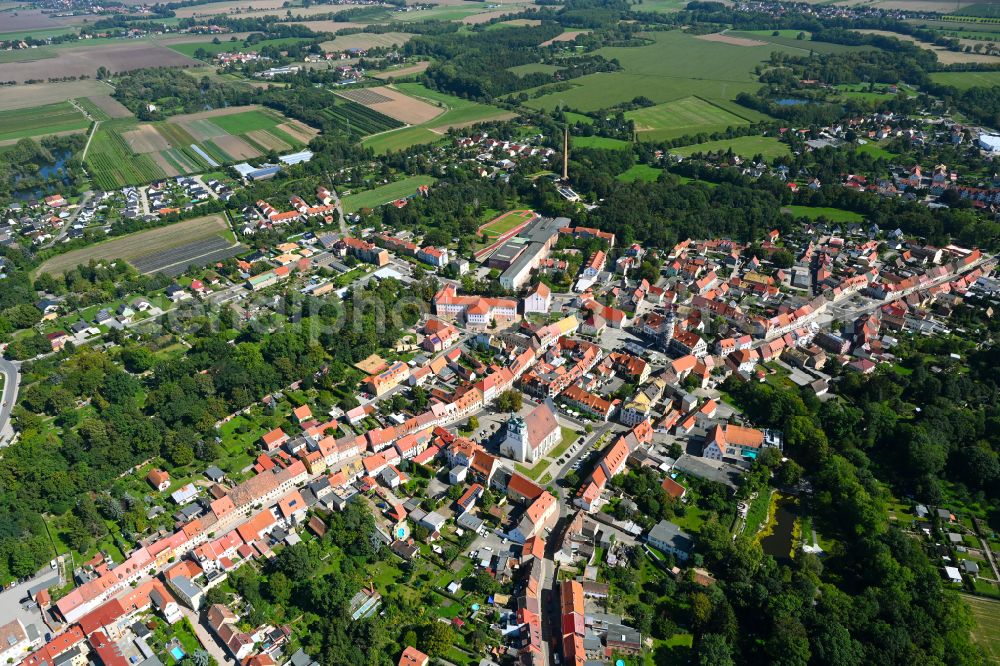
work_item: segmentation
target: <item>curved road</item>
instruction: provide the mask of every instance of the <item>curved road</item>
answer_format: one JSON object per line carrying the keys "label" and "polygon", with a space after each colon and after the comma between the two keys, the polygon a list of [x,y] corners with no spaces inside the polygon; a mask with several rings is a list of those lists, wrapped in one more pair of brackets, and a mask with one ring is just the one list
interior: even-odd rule
{"label": "curved road", "polygon": [[0,371],[3,375],[3,384],[2,405],[0,405],[0,446],[6,446],[14,435],[14,431],[9,422],[11,412],[17,398],[20,377],[19,372],[19,365],[0,357]]}

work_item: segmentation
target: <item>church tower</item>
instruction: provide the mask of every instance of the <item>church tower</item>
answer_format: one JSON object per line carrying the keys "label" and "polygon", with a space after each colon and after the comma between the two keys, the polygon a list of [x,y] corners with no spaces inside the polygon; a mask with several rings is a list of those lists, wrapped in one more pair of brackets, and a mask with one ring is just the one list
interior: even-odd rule
{"label": "church tower", "polygon": [[520,416],[513,416],[506,424],[505,438],[503,443],[501,449],[504,454],[523,462],[528,459],[530,446],[529,442],[528,429],[525,419]]}
{"label": "church tower", "polygon": [[676,326],[676,312],[675,307],[672,305],[667,308],[665,319],[664,330],[661,336],[660,342],[664,350],[668,348],[673,338]]}

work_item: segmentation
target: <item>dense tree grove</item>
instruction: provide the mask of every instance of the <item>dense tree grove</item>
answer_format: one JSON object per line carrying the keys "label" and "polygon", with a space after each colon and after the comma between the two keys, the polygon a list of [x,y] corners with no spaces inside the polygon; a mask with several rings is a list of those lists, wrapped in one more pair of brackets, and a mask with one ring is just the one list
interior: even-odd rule
{"label": "dense tree grove", "polygon": [[[41,513],[60,515],[72,510],[75,546],[86,548],[88,540],[101,536],[102,522],[80,508],[93,502],[93,494],[106,490],[123,470],[158,454],[174,465],[185,465],[196,458],[208,462],[216,457],[214,424],[222,417],[300,379],[330,393],[334,403],[344,379],[355,375],[349,364],[394,343],[405,327],[412,325],[419,313],[416,308],[404,308],[396,319],[390,316],[403,297],[428,299],[437,286],[431,281],[404,292],[400,284],[388,279],[373,290],[352,294],[346,302],[310,301],[291,305],[287,315],[299,321],[275,331],[244,326],[234,332],[231,316],[209,321],[196,312],[180,319],[195,338],[187,353],[177,358],[154,360],[138,346],[130,345],[110,353],[91,349],[70,350],[24,366],[26,387],[14,412],[21,440],[4,451],[0,471],[0,578],[26,575],[50,558]],[[70,281],[91,280],[107,289],[111,275],[98,268],[64,277]],[[121,286],[148,279],[126,274]],[[127,519],[113,507],[108,510],[114,518]],[[340,394],[352,406],[351,389]],[[56,427],[42,420],[53,416]],[[132,531],[141,531],[132,518]]]}
{"label": "dense tree grove", "polygon": [[77,191],[85,188],[86,179],[82,164],[75,155],[82,147],[86,140],[84,135],[71,135],[67,136],[50,136],[37,140],[29,138],[22,139],[4,152],[4,159],[0,161],[0,200],[9,197],[13,191],[28,191],[37,188],[43,191],[50,187],[57,188],[67,195],[72,191]]}
{"label": "dense tree grove", "polygon": [[[943,423],[961,417],[946,414],[957,409],[963,392],[971,391],[975,381],[954,380],[947,399],[936,392],[930,402],[948,403],[927,417],[901,418],[907,396],[923,403],[928,391],[941,388],[922,375],[898,380],[888,373],[868,380],[847,378],[843,401],[820,402],[811,396],[773,388],[769,384],[728,381],[725,387],[756,423],[785,430],[787,454],[802,463],[814,486],[809,510],[823,531],[836,539],[836,548],[823,560],[801,551],[784,565],[761,553],[759,544],[742,537],[733,542],[724,526],[708,522],[699,536],[699,549],[708,565],[722,577],[721,594],[712,594],[696,639],[701,662],[721,652],[742,663],[820,664],[919,663],[980,664],[983,658],[967,637],[972,618],[958,598],[943,591],[940,573],[918,540],[904,534],[887,519],[887,488],[879,479],[889,480],[898,492],[916,492],[921,499],[933,502],[938,475],[951,465],[962,468],[967,455],[960,435]],[[970,443],[996,466],[996,453],[978,443]],[[961,481],[979,485],[986,480],[970,474]]]}

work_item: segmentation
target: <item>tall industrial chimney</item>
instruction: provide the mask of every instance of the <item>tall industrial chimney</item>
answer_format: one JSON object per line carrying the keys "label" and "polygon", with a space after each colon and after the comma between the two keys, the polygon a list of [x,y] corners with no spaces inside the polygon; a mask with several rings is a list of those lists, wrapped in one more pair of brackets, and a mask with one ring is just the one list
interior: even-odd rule
{"label": "tall industrial chimney", "polygon": [[568,182],[568,155],[569,151],[568,134],[568,125],[564,127],[563,163],[563,169],[562,178],[564,182]]}

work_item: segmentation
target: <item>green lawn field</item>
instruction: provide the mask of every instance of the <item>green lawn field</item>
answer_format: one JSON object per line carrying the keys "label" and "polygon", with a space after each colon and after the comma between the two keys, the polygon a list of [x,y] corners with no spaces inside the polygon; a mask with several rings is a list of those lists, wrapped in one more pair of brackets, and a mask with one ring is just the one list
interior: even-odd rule
{"label": "green lawn field", "polygon": [[639,0],[639,2],[635,7],[635,11],[650,12],[671,12],[678,11],[684,8],[687,4],[686,0]]}
{"label": "green lawn field", "polygon": [[436,179],[430,176],[412,176],[380,187],[350,195],[344,197],[343,202],[345,212],[352,213],[364,208],[372,208],[414,194],[419,186],[433,184]]}
{"label": "green lawn field", "polygon": [[623,182],[633,182],[639,180],[647,182],[651,182],[656,181],[663,172],[663,170],[644,164],[636,164],[625,171],[617,175],[616,179]]}
{"label": "green lawn field", "polygon": [[[594,52],[608,59],[616,59],[623,65],[623,71],[590,74],[573,80],[571,89],[546,95],[526,102],[527,106],[548,110],[561,106],[586,112],[604,108],[644,96],[659,104],[696,95],[708,101],[733,100],[741,92],[754,92],[761,86],[753,72],[754,67],[768,59],[774,50],[801,56],[801,49],[772,44],[748,47],[704,40],[678,31],[650,33],[651,44],[637,47],[605,47]],[[668,63],[684,63],[683,67],[671,67]]]}
{"label": "green lawn field", "polygon": [[77,32],[77,28],[67,26],[56,28],[45,28],[29,30],[5,32],[0,32],[0,41],[7,41],[17,39],[24,39],[31,38],[41,40],[50,37],[54,37]]}
{"label": "green lawn field", "polygon": [[552,74],[559,70],[558,66],[539,63],[532,63],[508,68],[509,71],[519,76],[523,76],[527,74],[538,73]]}
{"label": "green lawn field", "polygon": [[490,239],[495,239],[531,218],[533,214],[532,211],[520,209],[521,210],[512,210],[496,217],[480,227],[478,231],[484,237]]}
{"label": "green lawn field", "polygon": [[807,217],[811,219],[816,219],[823,217],[834,222],[859,222],[863,220],[863,216],[855,212],[829,207],[815,207],[795,205],[782,207],[782,210],[788,212],[794,216],[799,217]]}
{"label": "green lawn field", "polygon": [[[206,36],[206,42],[191,42],[165,45],[170,49],[178,53],[193,58],[196,51],[202,49],[211,55],[225,52],[244,51],[249,47],[244,47],[242,41],[221,41],[218,45],[212,42],[210,36]],[[285,38],[280,39],[265,40],[255,43],[251,48],[256,51],[265,46],[281,47],[309,41],[305,38]]]}
{"label": "green lawn field", "polygon": [[484,12],[491,8],[488,3],[480,2],[464,2],[459,6],[441,5],[427,9],[393,14],[393,19],[402,22],[415,22],[427,20],[456,21],[471,15]]}
{"label": "green lawn field", "polygon": [[670,152],[683,156],[689,156],[698,152],[704,152],[725,151],[732,148],[733,152],[745,158],[750,158],[759,154],[768,159],[788,155],[789,151],[787,144],[782,143],[775,137],[752,136],[708,142],[670,149]]}
{"label": "green lawn field", "polygon": [[572,147],[594,148],[610,150],[624,150],[629,148],[630,143],[626,141],[612,138],[593,136],[572,136],[571,141]]}
{"label": "green lawn field", "polygon": [[366,138],[362,141],[362,145],[372,148],[377,154],[383,154],[408,148],[415,145],[428,144],[441,140],[443,136],[421,126],[404,128],[375,135]]}
{"label": "green lawn field", "polygon": [[564,115],[567,122],[583,124],[593,124],[595,120],[591,117],[586,115],[572,112],[565,112]]}
{"label": "green lawn field", "polygon": [[898,156],[882,147],[879,143],[873,142],[869,142],[863,145],[859,145],[855,150],[859,153],[867,153],[876,159],[893,159]]}
{"label": "green lawn field", "polygon": [[12,140],[54,134],[60,132],[86,129],[90,123],[84,115],[68,102],[61,102],[41,106],[0,112],[0,141]]}
{"label": "green lawn field", "polygon": [[1000,71],[978,72],[969,71],[967,72],[935,72],[930,74],[930,77],[933,82],[954,87],[960,90],[964,90],[974,87],[990,87],[1000,85]]}
{"label": "green lawn field", "polygon": [[974,641],[983,648],[987,655],[988,661],[992,663],[1000,663],[1000,602],[962,594],[962,598],[970,608],[975,621],[975,625],[972,631]]}
{"label": "green lawn field", "polygon": [[722,131],[729,127],[749,124],[747,120],[701,98],[693,96],[670,102],[627,112],[625,117],[634,121],[640,140],[664,140],[701,132],[709,132]]}

